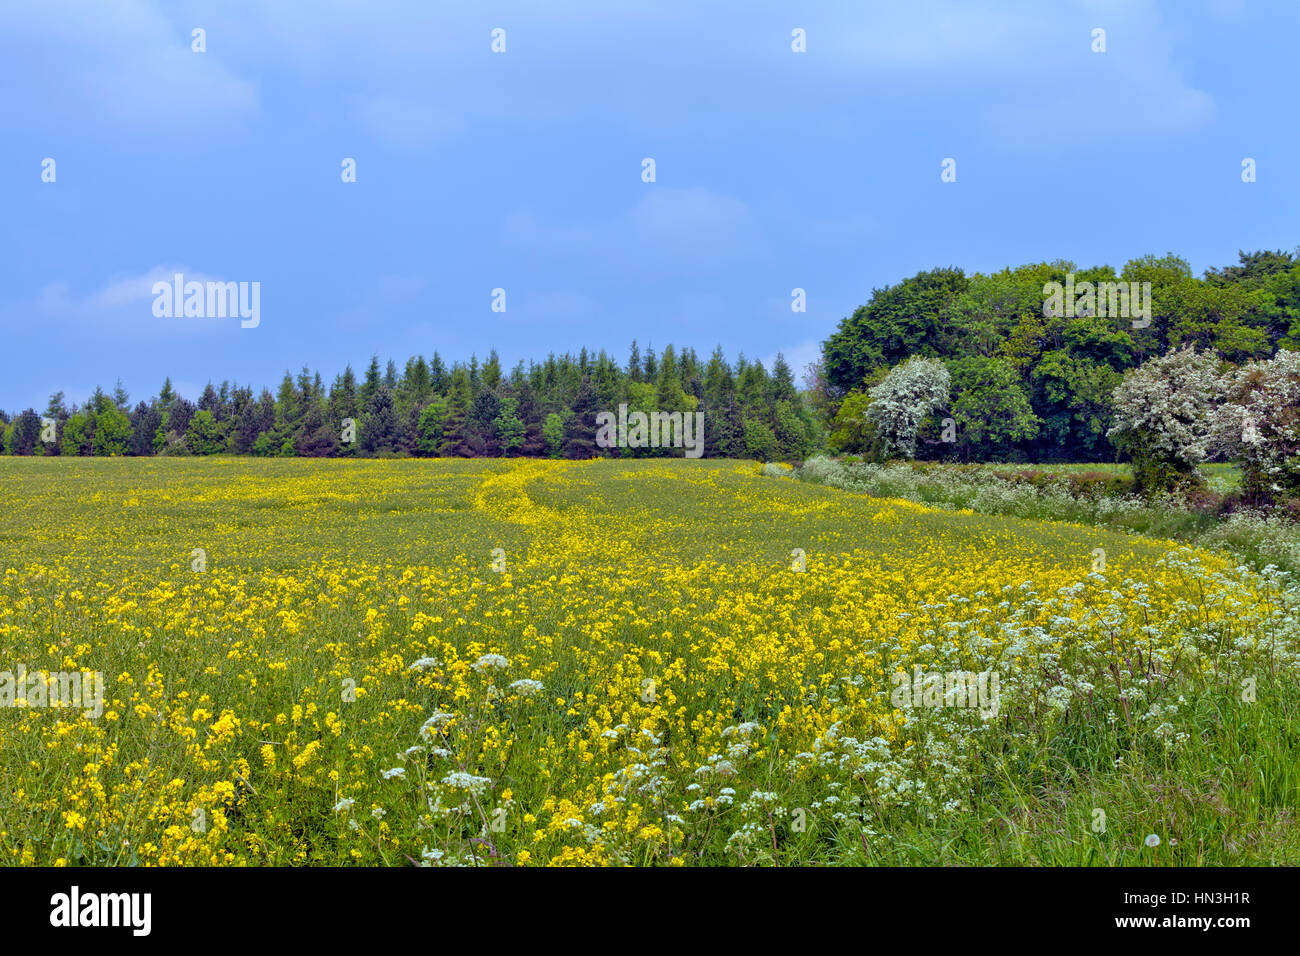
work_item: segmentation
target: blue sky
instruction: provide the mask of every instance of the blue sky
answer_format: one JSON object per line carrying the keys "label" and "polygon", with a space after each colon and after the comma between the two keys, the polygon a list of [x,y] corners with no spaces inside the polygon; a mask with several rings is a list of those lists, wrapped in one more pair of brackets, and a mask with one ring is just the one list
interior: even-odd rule
{"label": "blue sky", "polygon": [[[1294,248],[1300,241],[1300,128],[1294,123],[1300,3],[1223,0],[1095,2],[619,2],[543,3],[49,0],[0,6],[0,197],[0,408],[41,407],[55,389],[77,400],[120,376],[134,399],[155,393],[166,374],[192,399],[210,378],[271,386],[306,363],[330,380],[345,364],[438,351],[449,361],[497,349],[505,363],[586,346],[625,357],[631,339],[768,358],[781,351],[800,369],[835,325],[879,287],[926,268],[956,264],[969,272],[1061,257],[1089,266],[1174,250],[1199,270],[1235,261],[1237,249]],[[249,330],[233,319],[155,318],[151,284],[178,271],[194,277],[261,283],[261,325]],[[344,157],[357,160],[357,183],[340,181]],[[1258,181],[1241,182],[1242,158],[1256,159]],[[940,182],[941,161],[957,160],[957,182]],[[807,312],[790,311],[794,287],[806,289]],[[506,312],[490,311],[492,289],[506,289]],[[206,30],[206,53],[191,52],[193,28]],[[641,181],[644,157],[656,160],[656,183]],[[492,29],[505,29],[506,52],[492,53]],[[807,53],[791,51],[793,29],[805,30]],[[44,158],[56,160],[56,182],[41,182]],[[1096,27],[1106,30],[1106,53],[1091,51]]]}

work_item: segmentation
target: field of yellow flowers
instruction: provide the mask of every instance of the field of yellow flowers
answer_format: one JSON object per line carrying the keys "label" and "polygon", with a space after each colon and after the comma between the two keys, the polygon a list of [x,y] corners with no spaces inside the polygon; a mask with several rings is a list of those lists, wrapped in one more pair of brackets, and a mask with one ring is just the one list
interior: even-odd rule
{"label": "field of yellow flowers", "polygon": [[[1293,814],[1300,792],[1295,685],[1297,598],[1282,576],[1253,573],[1227,557],[1089,527],[940,510],[772,477],[751,463],[692,461],[0,459],[0,671],[103,673],[103,712],[30,704],[0,708],[0,861],[14,865],[390,865],[1297,862]],[[996,713],[955,706],[899,706],[896,674],[996,672]]]}

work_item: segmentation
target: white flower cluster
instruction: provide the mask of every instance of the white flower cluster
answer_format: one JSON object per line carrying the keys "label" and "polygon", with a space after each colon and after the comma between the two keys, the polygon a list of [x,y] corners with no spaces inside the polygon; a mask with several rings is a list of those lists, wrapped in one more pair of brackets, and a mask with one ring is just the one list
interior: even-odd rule
{"label": "white flower cluster", "polygon": [[454,718],[454,714],[441,711],[435,711],[422,725],[420,731],[420,735],[425,738],[432,738],[435,733]]}
{"label": "white flower cluster", "polygon": [[1300,352],[1283,350],[1270,360],[1247,363],[1232,376],[1229,390],[1234,400],[1231,410],[1222,417],[1221,428],[1235,454],[1244,464],[1257,470],[1270,484],[1272,492],[1283,490],[1280,481],[1288,481],[1293,485],[1300,480],[1300,390]]}
{"label": "white flower cluster", "polygon": [[481,672],[485,670],[498,669],[504,670],[509,667],[509,663],[508,659],[501,655],[493,653],[481,655],[471,666],[477,672]]}
{"label": "white flower cluster", "polygon": [[521,679],[510,684],[508,689],[522,697],[531,697],[541,692],[544,688],[543,684],[539,681],[528,679]]}
{"label": "white flower cluster", "polygon": [[1115,421],[1108,434],[1132,452],[1170,459],[1190,467],[1219,454],[1235,457],[1271,486],[1263,490],[1280,491],[1300,485],[1300,368],[1300,353],[1283,350],[1270,360],[1250,362],[1223,375],[1217,354],[1188,347],[1153,359],[1128,373],[1113,394]]}
{"label": "white flower cluster", "polygon": [[1218,419],[1216,412],[1224,397],[1224,382],[1219,373],[1220,360],[1215,353],[1189,347],[1155,358],[1128,372],[1113,394],[1115,420],[1107,436],[1118,439],[1121,445],[1141,444],[1143,452],[1173,459],[1192,467],[1206,460],[1214,449]]}
{"label": "white flower cluster", "polygon": [[453,771],[445,776],[441,782],[445,785],[457,789],[464,790],[476,796],[481,795],[492,782],[491,778],[478,776],[461,771]]}
{"label": "white flower cluster", "polygon": [[866,413],[867,420],[874,423],[885,443],[887,452],[913,457],[921,424],[935,409],[946,407],[951,393],[950,372],[942,361],[916,356],[890,370],[884,381],[869,390],[870,403]]}

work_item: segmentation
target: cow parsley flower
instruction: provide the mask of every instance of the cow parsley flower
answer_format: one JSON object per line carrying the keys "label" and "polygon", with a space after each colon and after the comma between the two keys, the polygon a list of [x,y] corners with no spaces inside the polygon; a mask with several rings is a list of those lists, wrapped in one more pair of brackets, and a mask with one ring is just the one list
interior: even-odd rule
{"label": "cow parsley flower", "polygon": [[420,735],[427,738],[432,737],[435,731],[440,729],[447,723],[454,718],[455,714],[439,711],[437,711],[425,721],[420,730]]}
{"label": "cow parsley flower", "polygon": [[471,666],[476,671],[481,672],[488,669],[504,669],[509,667],[509,662],[504,656],[497,654],[491,653],[480,656],[476,662]]}
{"label": "cow parsley flower", "polygon": [[455,771],[446,775],[441,782],[445,785],[465,790],[475,795],[481,794],[492,782],[490,778],[477,776],[460,771]]}
{"label": "cow parsley flower", "polygon": [[512,692],[516,693],[523,697],[531,697],[542,691],[544,688],[542,683],[531,679],[521,679],[510,684],[508,689]]}

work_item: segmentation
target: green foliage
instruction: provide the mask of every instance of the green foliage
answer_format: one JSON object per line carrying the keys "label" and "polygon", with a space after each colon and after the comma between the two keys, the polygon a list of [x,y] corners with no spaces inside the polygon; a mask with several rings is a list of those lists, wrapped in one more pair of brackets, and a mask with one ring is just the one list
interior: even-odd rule
{"label": "green foliage", "polygon": [[595,457],[598,451],[595,440],[596,432],[595,418],[597,411],[595,390],[589,379],[584,378],[582,382],[570,416],[564,424],[564,441],[562,451],[563,457],[571,459],[584,459]]}
{"label": "green foliage", "polygon": [[825,343],[826,376],[831,385],[847,391],[862,386],[868,374],[881,365],[893,366],[913,356],[934,356],[940,354],[937,347],[943,325],[944,311],[953,295],[967,290],[968,281],[960,269],[937,269],[921,273],[896,285],[874,291],[870,302],[856,310]]}
{"label": "green foliage", "polygon": [[543,434],[549,458],[559,458],[564,441],[565,425],[565,419],[559,414],[553,412],[547,415],[543,429]]}
{"label": "green foliage", "polygon": [[948,362],[957,397],[951,405],[952,416],[955,420],[959,443],[966,447],[985,447],[1007,451],[1013,443],[1034,438],[1040,422],[1034,414],[1020,379],[1009,361],[999,358],[973,356]]}
{"label": "green foliage", "polygon": [[185,437],[186,445],[192,455],[211,455],[223,452],[226,447],[226,441],[218,424],[210,412],[199,410],[192,416]]}
{"label": "green foliage", "polygon": [[443,424],[448,412],[446,401],[440,398],[427,405],[420,414],[418,421],[418,432],[417,449],[420,454],[426,456],[436,456],[443,437]]}
{"label": "green foliage", "polygon": [[830,446],[833,451],[876,458],[883,454],[883,448],[874,423],[867,418],[867,410],[871,403],[871,397],[864,392],[854,391],[844,398],[834,418],[829,439]]}
{"label": "green foliage", "polygon": [[5,445],[7,453],[13,455],[33,455],[39,447],[41,420],[32,409],[28,409],[16,418],[8,432]]}
{"label": "green foliage", "polygon": [[781,458],[788,461],[802,460],[818,446],[818,432],[810,413],[796,400],[780,400],[775,403],[775,434]]}
{"label": "green foliage", "polygon": [[64,425],[61,452],[63,456],[69,456],[88,455],[93,453],[91,442],[93,435],[93,426],[91,416],[86,413],[77,413],[70,416]]}
{"label": "green foliage", "polygon": [[393,408],[392,393],[386,386],[380,385],[371,398],[369,410],[364,414],[359,425],[359,437],[361,450],[368,454],[391,452],[395,450],[396,434],[396,420]]}
{"label": "green foliage", "polygon": [[518,417],[518,400],[512,397],[507,397],[501,401],[499,413],[494,422],[497,438],[503,453],[508,454],[515,452],[523,446],[526,433],[524,422]]}
{"label": "green foliage", "polygon": [[[824,344],[824,419],[832,432],[831,447],[864,449],[864,437],[852,422],[859,399],[841,419],[837,407],[911,357],[937,357],[947,361],[954,374],[954,417],[962,419],[959,452],[965,458],[1045,461],[1109,459],[1121,451],[1108,434],[1114,415],[1112,395],[1125,373],[1148,359],[1186,345],[1210,350],[1236,365],[1300,345],[1300,259],[1285,252],[1239,253],[1239,265],[1209,270],[1198,279],[1186,261],[1174,255],[1144,256],[1128,262],[1118,273],[1108,265],[1083,269],[1068,261],[1031,263],[991,274],[966,277],[954,269],[925,272],[873,293],[870,301],[844,320]],[[1044,315],[1048,283],[1065,283],[1071,273],[1078,289],[1085,283],[1139,283],[1137,299],[1129,302],[1130,315],[1110,315],[1111,296],[1095,294],[1087,314]],[[1150,317],[1145,321],[1141,283],[1150,283]],[[943,454],[938,445],[922,445],[919,454]],[[994,394],[999,381],[1009,390],[1004,401]],[[921,432],[926,442],[933,441],[931,422]],[[985,360],[1006,363],[995,369]]]}
{"label": "green foliage", "polygon": [[743,423],[743,438],[746,457],[761,461],[767,461],[780,456],[780,447],[773,429],[763,420],[752,417],[746,417]]}
{"label": "green foliage", "polygon": [[129,417],[114,405],[108,405],[96,416],[93,443],[94,455],[107,457],[127,454],[132,433]]}

